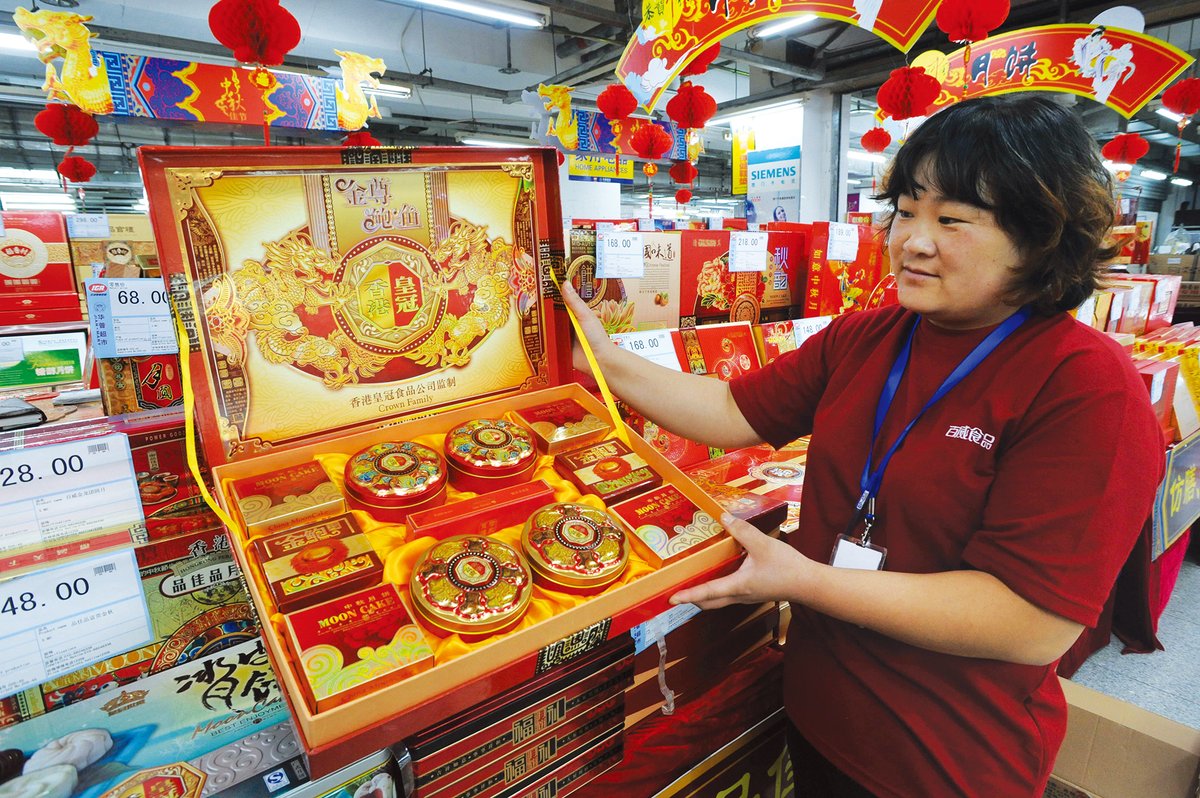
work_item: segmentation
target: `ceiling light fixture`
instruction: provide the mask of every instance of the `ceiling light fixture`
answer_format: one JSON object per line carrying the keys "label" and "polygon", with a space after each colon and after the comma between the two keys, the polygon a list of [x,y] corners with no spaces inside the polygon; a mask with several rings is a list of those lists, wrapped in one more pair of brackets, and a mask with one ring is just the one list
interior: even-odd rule
{"label": "ceiling light fixture", "polygon": [[10,192],[0,192],[0,208],[7,210],[46,210],[77,211],[74,199],[66,194],[58,193]]}
{"label": "ceiling light fixture", "polygon": [[399,84],[380,84],[380,87],[364,87],[364,94],[399,99],[409,99],[412,95],[412,90],[410,86]]}
{"label": "ceiling light fixture", "polygon": [[25,38],[22,34],[18,33],[0,32],[0,50],[23,53],[28,52],[36,52],[36,46]]}
{"label": "ceiling light fixture", "polygon": [[29,181],[40,182],[55,185],[59,185],[60,175],[53,169],[31,169],[8,167],[0,167],[0,182],[19,181]]}
{"label": "ceiling light fixture", "polygon": [[754,33],[757,39],[766,38],[788,31],[798,28],[816,19],[816,14],[805,14],[765,26]]}
{"label": "ceiling light fixture", "polygon": [[736,110],[726,114],[720,114],[709,120],[708,125],[718,125],[747,120],[752,117],[765,113],[785,110],[794,107],[803,107],[801,101],[794,99],[789,99],[752,108]]}
{"label": "ceiling light fixture", "polygon": [[429,7],[436,11],[458,13],[530,28],[542,28],[546,26],[546,17],[537,13],[519,11],[492,4],[469,2],[465,0],[408,0],[408,2]]}
{"label": "ceiling light fixture", "polygon": [[1165,180],[1168,176],[1167,174],[1156,170],[1148,169],[1142,169],[1138,176],[1151,180],[1158,181]]}
{"label": "ceiling light fixture", "polygon": [[510,147],[533,146],[529,143],[522,143],[514,141],[477,137],[468,137],[460,140],[459,144],[470,146],[492,147],[497,148]]}
{"label": "ceiling light fixture", "polygon": [[1106,159],[1103,163],[1103,167],[1110,172],[1131,172],[1133,168],[1132,164],[1114,162]]}
{"label": "ceiling light fixture", "polygon": [[1170,181],[1172,185],[1182,186],[1184,187],[1193,185],[1193,181],[1189,179],[1180,177],[1173,177]]}
{"label": "ceiling light fixture", "polygon": [[1164,107],[1160,107],[1156,109],[1156,113],[1171,120],[1171,121],[1178,122],[1182,120],[1182,115],[1171,111]]}

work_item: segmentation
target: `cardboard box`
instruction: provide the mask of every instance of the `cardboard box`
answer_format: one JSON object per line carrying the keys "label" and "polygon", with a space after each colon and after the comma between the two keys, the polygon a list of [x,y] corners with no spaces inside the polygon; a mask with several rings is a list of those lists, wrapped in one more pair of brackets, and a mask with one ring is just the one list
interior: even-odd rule
{"label": "cardboard box", "polygon": [[1188,798],[1196,794],[1200,768],[1200,730],[1193,729],[1118,699],[1098,692],[1068,680],[1060,679],[1068,704],[1068,723],[1066,735],[1053,769],[1055,777],[1101,798],[1146,798],[1153,796]]}
{"label": "cardboard box", "polygon": [[1148,272],[1156,274],[1180,275],[1184,281],[1194,281],[1196,276],[1197,254],[1151,254],[1148,260]]}

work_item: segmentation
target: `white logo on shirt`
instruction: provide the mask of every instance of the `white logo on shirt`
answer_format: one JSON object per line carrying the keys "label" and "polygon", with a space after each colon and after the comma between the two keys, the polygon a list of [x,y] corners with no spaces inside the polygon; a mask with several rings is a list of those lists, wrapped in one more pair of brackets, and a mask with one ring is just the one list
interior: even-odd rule
{"label": "white logo on shirt", "polygon": [[946,437],[966,440],[979,445],[986,450],[990,450],[995,442],[995,436],[984,432],[978,428],[965,425],[961,426],[957,426],[951,425],[946,432]]}

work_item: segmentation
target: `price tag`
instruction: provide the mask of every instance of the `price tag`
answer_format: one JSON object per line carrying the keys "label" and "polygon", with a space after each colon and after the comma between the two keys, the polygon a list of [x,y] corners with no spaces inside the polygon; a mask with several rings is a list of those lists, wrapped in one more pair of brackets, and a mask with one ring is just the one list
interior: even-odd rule
{"label": "price tag", "polygon": [[637,220],[637,227],[638,231],[649,232],[654,232],[656,229],[655,224],[652,218],[646,218],[644,217]]}
{"label": "price tag", "polygon": [[25,353],[23,340],[19,337],[15,336],[14,337],[0,338],[0,366],[6,366],[21,363],[25,358]]}
{"label": "price tag", "polygon": [[748,231],[753,232],[758,232],[760,229],[760,224],[756,222],[752,222],[747,224]]}
{"label": "price tag", "polygon": [[767,248],[768,234],[764,232],[732,231],[730,240],[729,267],[729,272],[761,272],[768,269],[768,255]]}
{"label": "price tag", "polygon": [[829,223],[829,241],[827,255],[827,259],[845,262],[853,262],[857,258],[859,243],[859,233],[857,225],[833,222]]}
{"label": "price tag", "polygon": [[798,319],[792,321],[795,344],[797,348],[816,333],[830,324],[833,318],[832,316],[823,316]]}
{"label": "price tag", "polygon": [[595,227],[597,234],[612,232],[616,230],[616,224],[612,222],[596,222]]}
{"label": "price tag", "polygon": [[133,549],[125,548],[0,583],[0,648],[5,654],[0,660],[0,695],[10,695],[140,646],[152,640],[151,624]]}
{"label": "price tag", "polygon": [[671,340],[670,332],[666,330],[647,330],[641,331],[615,334],[609,337],[620,347],[655,363],[675,371],[683,371],[674,346]]}
{"label": "price tag", "polygon": [[634,641],[636,655],[651,646],[671,632],[683,625],[701,612],[700,608],[693,604],[681,604],[672,607],[663,613],[631,629],[630,633]]}
{"label": "price tag", "polygon": [[644,275],[644,260],[643,235],[639,232],[614,232],[597,233],[597,264],[596,279],[630,278],[641,279]]}
{"label": "price tag", "polygon": [[4,223],[2,216],[0,216],[0,238],[6,235]]}
{"label": "price tag", "polygon": [[68,233],[71,238],[107,239],[111,237],[111,230],[107,213],[99,213],[97,214],[68,214],[66,218]]}
{"label": "price tag", "polygon": [[84,279],[95,357],[104,358],[177,353],[178,346],[166,288],[162,280],[157,278],[119,279]]}
{"label": "price tag", "polygon": [[19,555],[24,552],[51,549],[75,541],[123,531],[124,535],[108,542],[109,546],[129,541],[129,529],[142,526],[144,519],[127,436],[116,433],[59,443],[0,452],[0,569],[0,573],[28,564]]}

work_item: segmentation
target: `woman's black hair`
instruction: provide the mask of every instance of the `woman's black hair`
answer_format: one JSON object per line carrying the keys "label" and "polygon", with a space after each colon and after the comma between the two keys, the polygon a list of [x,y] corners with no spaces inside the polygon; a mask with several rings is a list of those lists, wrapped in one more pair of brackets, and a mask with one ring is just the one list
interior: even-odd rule
{"label": "woman's black hair", "polygon": [[956,103],[925,120],[903,144],[884,178],[878,198],[894,208],[884,224],[890,230],[897,201],[903,195],[914,197],[932,188],[945,197],[992,211],[1000,227],[1014,240],[1022,256],[1015,289],[1007,301],[1015,305],[1029,303],[1042,315],[1076,307],[1096,289],[1101,271],[1118,249],[1107,240],[1116,215],[1111,178],[1104,168],[1095,141],[1073,112],[1049,99],[1030,92],[971,99]]}

